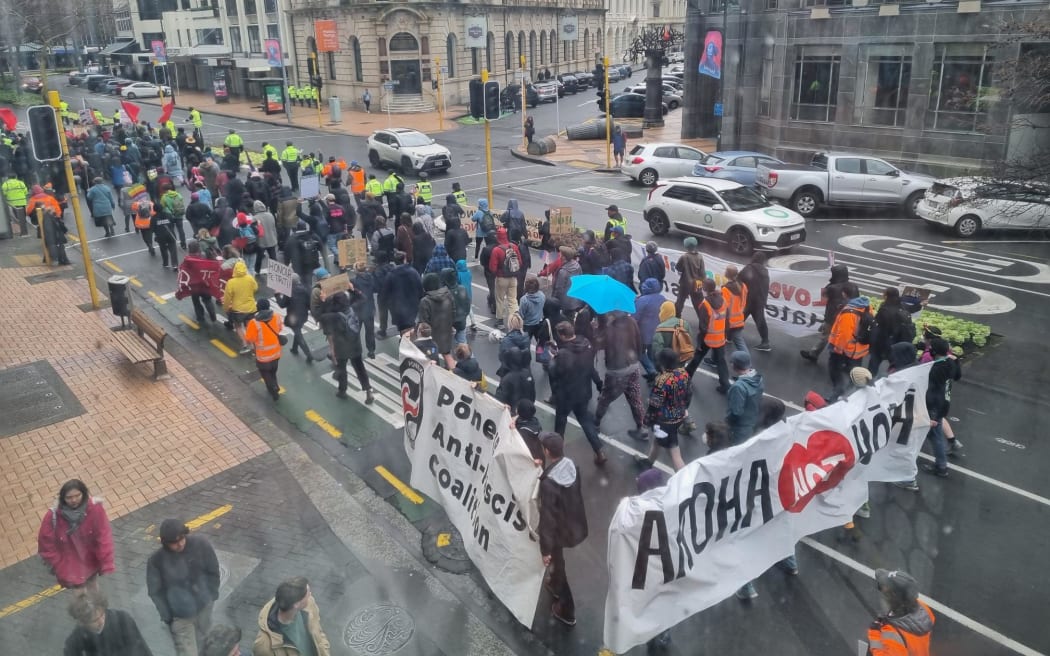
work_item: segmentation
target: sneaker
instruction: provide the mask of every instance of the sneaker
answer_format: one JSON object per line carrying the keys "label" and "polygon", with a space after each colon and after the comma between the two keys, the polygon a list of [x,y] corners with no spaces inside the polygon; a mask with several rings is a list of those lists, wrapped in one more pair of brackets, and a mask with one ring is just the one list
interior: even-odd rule
{"label": "sneaker", "polygon": [[653,436],[657,439],[664,439],[669,435],[658,425],[653,426]]}
{"label": "sneaker", "polygon": [[915,492],[919,492],[919,486],[916,480],[912,479],[907,481],[901,481],[893,482],[893,485],[903,489]]}
{"label": "sneaker", "polygon": [[634,461],[636,466],[640,469],[645,470],[649,469],[653,467],[653,461],[646,456],[635,456]]}
{"label": "sneaker", "polygon": [[608,458],[603,448],[595,454],[594,461],[596,465],[601,466],[608,462]]}
{"label": "sneaker", "polygon": [[948,478],[948,470],[946,467],[943,469],[936,467],[936,465],[928,463],[922,463],[920,469],[925,472],[929,473],[941,478]]}
{"label": "sneaker", "polygon": [[559,608],[557,603],[554,604],[552,604],[551,611],[552,617],[566,625],[571,627],[576,625],[576,618],[567,618],[559,615]]}
{"label": "sneaker", "polygon": [[755,347],[755,350],[762,352],[769,352],[772,350],[769,342],[763,342]]}
{"label": "sneaker", "polygon": [[374,351],[368,353],[367,356],[368,359],[375,359],[376,355]]}
{"label": "sneaker", "polygon": [[370,405],[374,403],[374,397],[372,389],[366,390],[366,395],[365,404]]}
{"label": "sneaker", "polygon": [[865,518],[865,519],[870,518],[871,514],[869,502],[865,502],[855,513],[856,517]]}
{"label": "sneaker", "polygon": [[751,601],[759,596],[752,582],[748,582],[736,592],[736,597],[743,601]]}
{"label": "sneaker", "polygon": [[800,356],[804,359],[811,362],[817,362],[818,356],[814,354],[810,351],[804,350],[800,350]]}
{"label": "sneaker", "polygon": [[648,441],[648,435],[647,431],[643,428],[636,428],[627,432],[629,436],[636,440],[643,441]]}
{"label": "sneaker", "polygon": [[948,456],[953,457],[958,456],[960,451],[963,447],[963,443],[957,438],[948,440]]}
{"label": "sneaker", "polygon": [[779,561],[778,561],[777,566],[788,575],[793,576],[797,576],[799,573],[799,569],[796,557],[793,555]]}
{"label": "sneaker", "polygon": [[348,399],[349,397],[346,391],[344,390],[341,390],[337,391],[336,397],[340,399]]}

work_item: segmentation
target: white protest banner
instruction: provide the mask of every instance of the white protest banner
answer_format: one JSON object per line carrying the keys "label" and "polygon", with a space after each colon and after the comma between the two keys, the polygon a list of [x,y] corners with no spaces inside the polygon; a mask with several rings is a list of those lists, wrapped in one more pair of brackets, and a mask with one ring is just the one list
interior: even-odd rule
{"label": "white protest banner", "polygon": [[404,446],[412,466],[411,486],[439,503],[462,536],[467,553],[495,595],[526,628],[532,625],[544,572],[538,541],[531,540],[529,526],[538,524],[529,509],[540,472],[520,435],[512,427],[509,409],[487,394],[475,390],[471,383],[429,362],[409,340],[402,340],[400,348],[401,395],[405,414]]}
{"label": "white protest banner", "polygon": [[[768,268],[770,279],[770,287],[766,309],[767,320],[772,327],[795,337],[814,335],[818,333],[823,322],[825,302],[821,299],[821,290],[827,284],[830,274],[827,270],[811,271],[799,271],[784,269]],[[659,248],[658,253],[663,257],[667,271],[664,287],[664,295],[668,300],[675,301],[678,290],[676,264],[683,251]],[[703,252],[704,264],[708,274],[721,286],[725,281],[724,273],[727,266],[732,264],[741,270],[744,266]],[[632,252],[632,262],[636,271],[640,262],[646,255],[643,242],[634,241]]]}
{"label": "white protest banner", "polygon": [[611,521],[608,538],[609,586],[605,610],[604,643],[616,653],[622,653],[733,594],[735,590],[793,552],[796,542],[805,536],[847,523],[868,497],[868,482],[908,480],[916,475],[916,457],[930,426],[925,400],[930,364],[900,371],[821,410],[798,414],[768,429],[744,443],[700,458],[674,474],[666,486],[621,501]]}
{"label": "white protest banner", "polygon": [[290,296],[292,292],[292,278],[293,272],[292,268],[273,259],[269,259],[267,266],[268,270],[266,286],[275,292],[286,296]]}

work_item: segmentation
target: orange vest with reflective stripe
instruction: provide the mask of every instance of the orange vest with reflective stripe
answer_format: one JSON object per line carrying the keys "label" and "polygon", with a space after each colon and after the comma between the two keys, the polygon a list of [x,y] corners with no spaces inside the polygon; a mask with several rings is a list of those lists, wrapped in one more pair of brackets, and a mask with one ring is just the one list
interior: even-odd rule
{"label": "orange vest with reflective stripe", "polygon": [[138,200],[131,204],[131,209],[134,220],[134,225],[137,230],[145,230],[151,228],[151,216],[155,213],[152,208],[152,203],[151,208],[150,217],[139,217],[138,210],[140,204]]}
{"label": "orange vest with reflective stripe", "polygon": [[43,208],[45,213],[50,212],[59,218],[63,218],[63,213],[60,203],[53,197],[45,193],[31,196],[26,206],[27,215],[34,215],[38,207]]}
{"label": "orange vest with reflective stripe", "polygon": [[[917,635],[897,628],[888,623],[883,623],[878,628],[872,627],[868,629],[868,638],[870,653],[874,656],[929,656],[930,633],[923,635]],[[919,601],[920,606],[934,619],[932,611],[927,605]]]}
{"label": "orange vest with reflective stripe", "polygon": [[281,319],[276,313],[264,326],[261,320],[254,319],[249,322],[245,331],[245,340],[253,346],[255,351],[255,357],[258,362],[269,362],[279,359],[281,355],[281,347],[278,336],[283,327]]}
{"label": "orange vest with reflective stripe", "polygon": [[725,286],[722,287],[722,296],[728,310],[728,326],[730,329],[743,328],[745,321],[745,310],[747,299],[747,286],[743,283],[738,283],[740,287],[741,291],[740,295],[733,294],[729,288]]}
{"label": "orange vest with reflective stripe", "polygon": [[349,169],[350,187],[352,193],[357,194],[363,193],[365,188],[365,172],[363,168]]}
{"label": "orange vest with reflective stripe", "polygon": [[710,305],[709,301],[705,299],[699,307],[705,309],[709,318],[706,332],[703,340],[705,345],[711,348],[720,348],[726,344],[727,310],[728,305],[724,303],[720,309],[716,310]]}
{"label": "orange vest with reflective stripe", "polygon": [[845,355],[851,359],[861,359],[869,354],[869,345],[860,343],[855,339],[862,312],[855,308],[847,308],[840,311],[835,320],[828,340],[835,353]]}

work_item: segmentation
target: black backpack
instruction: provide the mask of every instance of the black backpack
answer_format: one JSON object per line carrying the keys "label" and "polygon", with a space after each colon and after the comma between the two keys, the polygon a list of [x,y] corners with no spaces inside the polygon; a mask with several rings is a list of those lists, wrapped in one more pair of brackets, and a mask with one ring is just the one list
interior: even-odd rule
{"label": "black backpack", "polygon": [[302,253],[302,262],[307,271],[312,271],[320,266],[320,254],[321,246],[320,241],[312,234],[306,238],[299,241]]}
{"label": "black backpack", "polygon": [[898,332],[893,343],[902,342],[914,343],[917,334],[917,330],[913,320],[911,314],[903,309],[898,310],[900,318]]}
{"label": "black backpack", "polygon": [[486,234],[494,234],[496,227],[494,218],[490,211],[485,211],[480,221],[481,230]]}
{"label": "black backpack", "polygon": [[872,332],[874,325],[874,319],[870,312],[865,311],[859,315],[859,319],[855,333],[855,340],[860,344],[867,345],[871,343]]}

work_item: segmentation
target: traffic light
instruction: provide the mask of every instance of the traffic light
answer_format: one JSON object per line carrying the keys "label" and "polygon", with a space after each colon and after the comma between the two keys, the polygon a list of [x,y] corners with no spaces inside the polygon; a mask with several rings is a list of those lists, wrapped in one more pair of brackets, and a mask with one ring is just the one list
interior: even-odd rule
{"label": "traffic light", "polygon": [[318,75],[311,78],[311,85],[319,90],[323,87],[323,80],[321,76]]}
{"label": "traffic light", "polygon": [[42,105],[30,107],[27,113],[32,141],[33,157],[40,162],[62,160],[62,149],[55,109],[49,106]]}
{"label": "traffic light", "polygon": [[479,120],[485,116],[484,105],[484,96],[483,83],[478,79],[471,79],[469,83],[469,99],[470,114],[475,120]]}
{"label": "traffic light", "polygon": [[499,119],[501,115],[500,100],[500,90],[499,83],[494,81],[489,81],[484,84],[485,117],[488,119]]}

